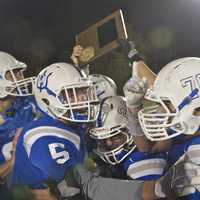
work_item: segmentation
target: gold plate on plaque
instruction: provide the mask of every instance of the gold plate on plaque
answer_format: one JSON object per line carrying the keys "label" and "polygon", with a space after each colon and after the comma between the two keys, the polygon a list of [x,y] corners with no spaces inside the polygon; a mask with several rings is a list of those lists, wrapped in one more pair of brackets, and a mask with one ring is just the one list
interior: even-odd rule
{"label": "gold plate on plaque", "polygon": [[94,48],[91,46],[84,48],[80,56],[79,60],[84,63],[86,63],[91,60],[94,56],[95,55]]}

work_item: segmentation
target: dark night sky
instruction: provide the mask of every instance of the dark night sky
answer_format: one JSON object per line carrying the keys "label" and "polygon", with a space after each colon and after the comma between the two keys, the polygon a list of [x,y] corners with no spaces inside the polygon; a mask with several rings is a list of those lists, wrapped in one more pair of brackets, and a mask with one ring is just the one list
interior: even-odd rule
{"label": "dark night sky", "polygon": [[[122,8],[125,18],[126,24],[132,24],[134,28],[134,32],[137,32],[147,45],[151,45],[151,51],[148,59],[150,63],[159,67],[176,58],[187,56],[200,56],[200,0],[98,0],[15,0],[0,0],[0,24],[1,28],[0,35],[0,50],[8,52],[25,62],[33,68],[44,66],[53,62],[63,60],[74,44],[74,40],[75,34],[83,30],[105,16],[109,14],[113,11]],[[163,45],[158,42],[161,40],[167,43]]]}

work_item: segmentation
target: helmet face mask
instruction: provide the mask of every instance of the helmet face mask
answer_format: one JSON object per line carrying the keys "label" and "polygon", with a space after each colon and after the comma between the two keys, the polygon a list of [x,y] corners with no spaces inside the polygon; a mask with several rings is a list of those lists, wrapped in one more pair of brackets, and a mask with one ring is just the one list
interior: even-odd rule
{"label": "helmet face mask", "polygon": [[[194,114],[196,110],[200,107],[199,95],[200,79],[200,58],[183,58],[174,61],[165,66],[159,73],[156,79],[152,88],[147,90],[145,97],[145,99],[149,100],[151,104],[141,110],[138,114],[140,123],[144,133],[149,140],[154,141],[159,141],[168,139],[176,137],[181,134],[188,135],[192,135],[196,133],[199,129],[200,125],[200,116]],[[152,107],[152,102],[154,104]]]}
{"label": "helmet face mask", "polygon": [[8,95],[13,96],[24,96],[33,95],[33,88],[35,77],[24,78],[23,71],[27,68],[26,64],[23,63],[18,61],[12,56],[6,53],[2,52],[0,52],[0,84],[1,82],[0,91],[0,98],[4,98],[8,96]]}
{"label": "helmet face mask", "polygon": [[35,80],[34,76],[29,78],[23,78],[20,80],[9,81],[5,89],[5,90],[7,94],[7,95],[16,96],[26,96],[33,95],[33,87]]}
{"label": "helmet face mask", "polygon": [[88,82],[84,83],[84,82],[81,84],[68,86],[64,86],[61,90],[56,97],[57,101],[61,104],[56,108],[61,111],[62,115],[58,115],[59,118],[70,121],[74,121],[78,122],[80,119],[80,122],[84,120],[84,119],[89,122],[91,119],[95,119],[96,114],[97,110],[96,111],[96,106],[98,103],[97,97],[95,94],[95,87]]}
{"label": "helmet face mask", "polygon": [[135,148],[135,144],[133,147],[134,141],[133,143],[133,139],[128,132],[128,129],[122,126],[117,128],[114,131],[110,130],[103,130],[102,128],[102,131],[106,131],[107,137],[100,139],[96,139],[96,144],[97,146],[94,152],[98,155],[106,162],[112,165],[115,165],[121,163]]}
{"label": "helmet face mask", "polygon": [[99,151],[101,151],[103,153],[114,151],[116,150],[114,149],[120,149],[124,144],[127,140],[127,134],[123,133],[124,132],[119,132],[118,134],[111,137],[100,140],[98,140],[98,145],[97,143]]}
{"label": "helmet face mask", "polygon": [[[138,114],[141,126],[147,138],[153,141],[158,141],[172,138],[177,136],[183,133],[184,131],[183,125],[174,121],[175,117],[179,115],[179,110],[175,107],[173,103],[173,99],[156,96],[151,89],[148,89],[144,99],[148,100],[150,105],[145,108],[141,109]],[[170,132],[174,132],[171,136]],[[176,134],[175,132],[176,129]]]}
{"label": "helmet face mask", "polygon": [[127,117],[127,110],[124,98],[119,96],[112,96],[114,97],[109,97],[103,101],[100,108],[100,112],[101,122],[99,123],[99,127],[90,130],[90,135],[94,140],[96,144],[96,148],[93,151],[103,159],[106,162],[112,165],[118,164],[124,160],[135,148],[135,144],[134,143],[133,138],[130,134],[127,125],[128,124]]}
{"label": "helmet face mask", "polygon": [[35,92],[36,99],[41,109],[52,117],[68,121],[75,122],[91,122],[96,120],[98,114],[99,108],[99,102],[97,97],[95,88],[91,82],[86,78],[83,77],[77,69],[70,65],[66,63],[55,63],[44,69],[39,75],[37,79],[36,87]]}

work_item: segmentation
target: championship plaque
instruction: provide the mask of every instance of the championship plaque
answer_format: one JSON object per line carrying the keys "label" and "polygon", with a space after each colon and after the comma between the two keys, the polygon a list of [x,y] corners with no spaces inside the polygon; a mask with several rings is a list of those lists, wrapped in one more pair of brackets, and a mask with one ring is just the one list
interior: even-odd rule
{"label": "championship plaque", "polygon": [[80,57],[80,62],[86,64],[107,53],[118,47],[118,44],[116,40],[120,38],[125,39],[127,39],[127,34],[123,16],[122,10],[117,10],[110,15],[99,21],[85,30],[80,33],[76,35],[76,45],[81,45],[84,49],[82,54]]}

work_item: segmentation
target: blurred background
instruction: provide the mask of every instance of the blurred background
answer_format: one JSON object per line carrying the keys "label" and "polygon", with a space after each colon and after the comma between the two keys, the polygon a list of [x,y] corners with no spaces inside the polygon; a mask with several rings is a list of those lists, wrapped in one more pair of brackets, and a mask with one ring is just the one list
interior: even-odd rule
{"label": "blurred background", "polygon": [[[165,1],[157,0],[103,0],[99,1],[95,0],[37,0],[32,1],[22,0],[0,0],[0,24],[1,28],[0,35],[0,50],[13,54],[18,59],[27,63],[29,67],[29,72],[36,74],[47,65],[57,61],[64,61],[71,53],[72,48],[75,44],[75,35],[114,11],[121,8],[124,14],[125,21],[130,39],[134,39],[139,49],[145,57],[147,62],[156,73],[159,69],[170,61],[174,59],[186,56],[200,56],[200,42],[199,38],[200,32],[199,20],[200,16],[200,0],[169,0]],[[129,76],[129,72],[123,69],[124,60],[115,52],[99,60],[94,65],[94,69],[107,75],[111,75],[120,84]],[[120,74],[124,74],[120,80],[117,79],[115,73]]]}

